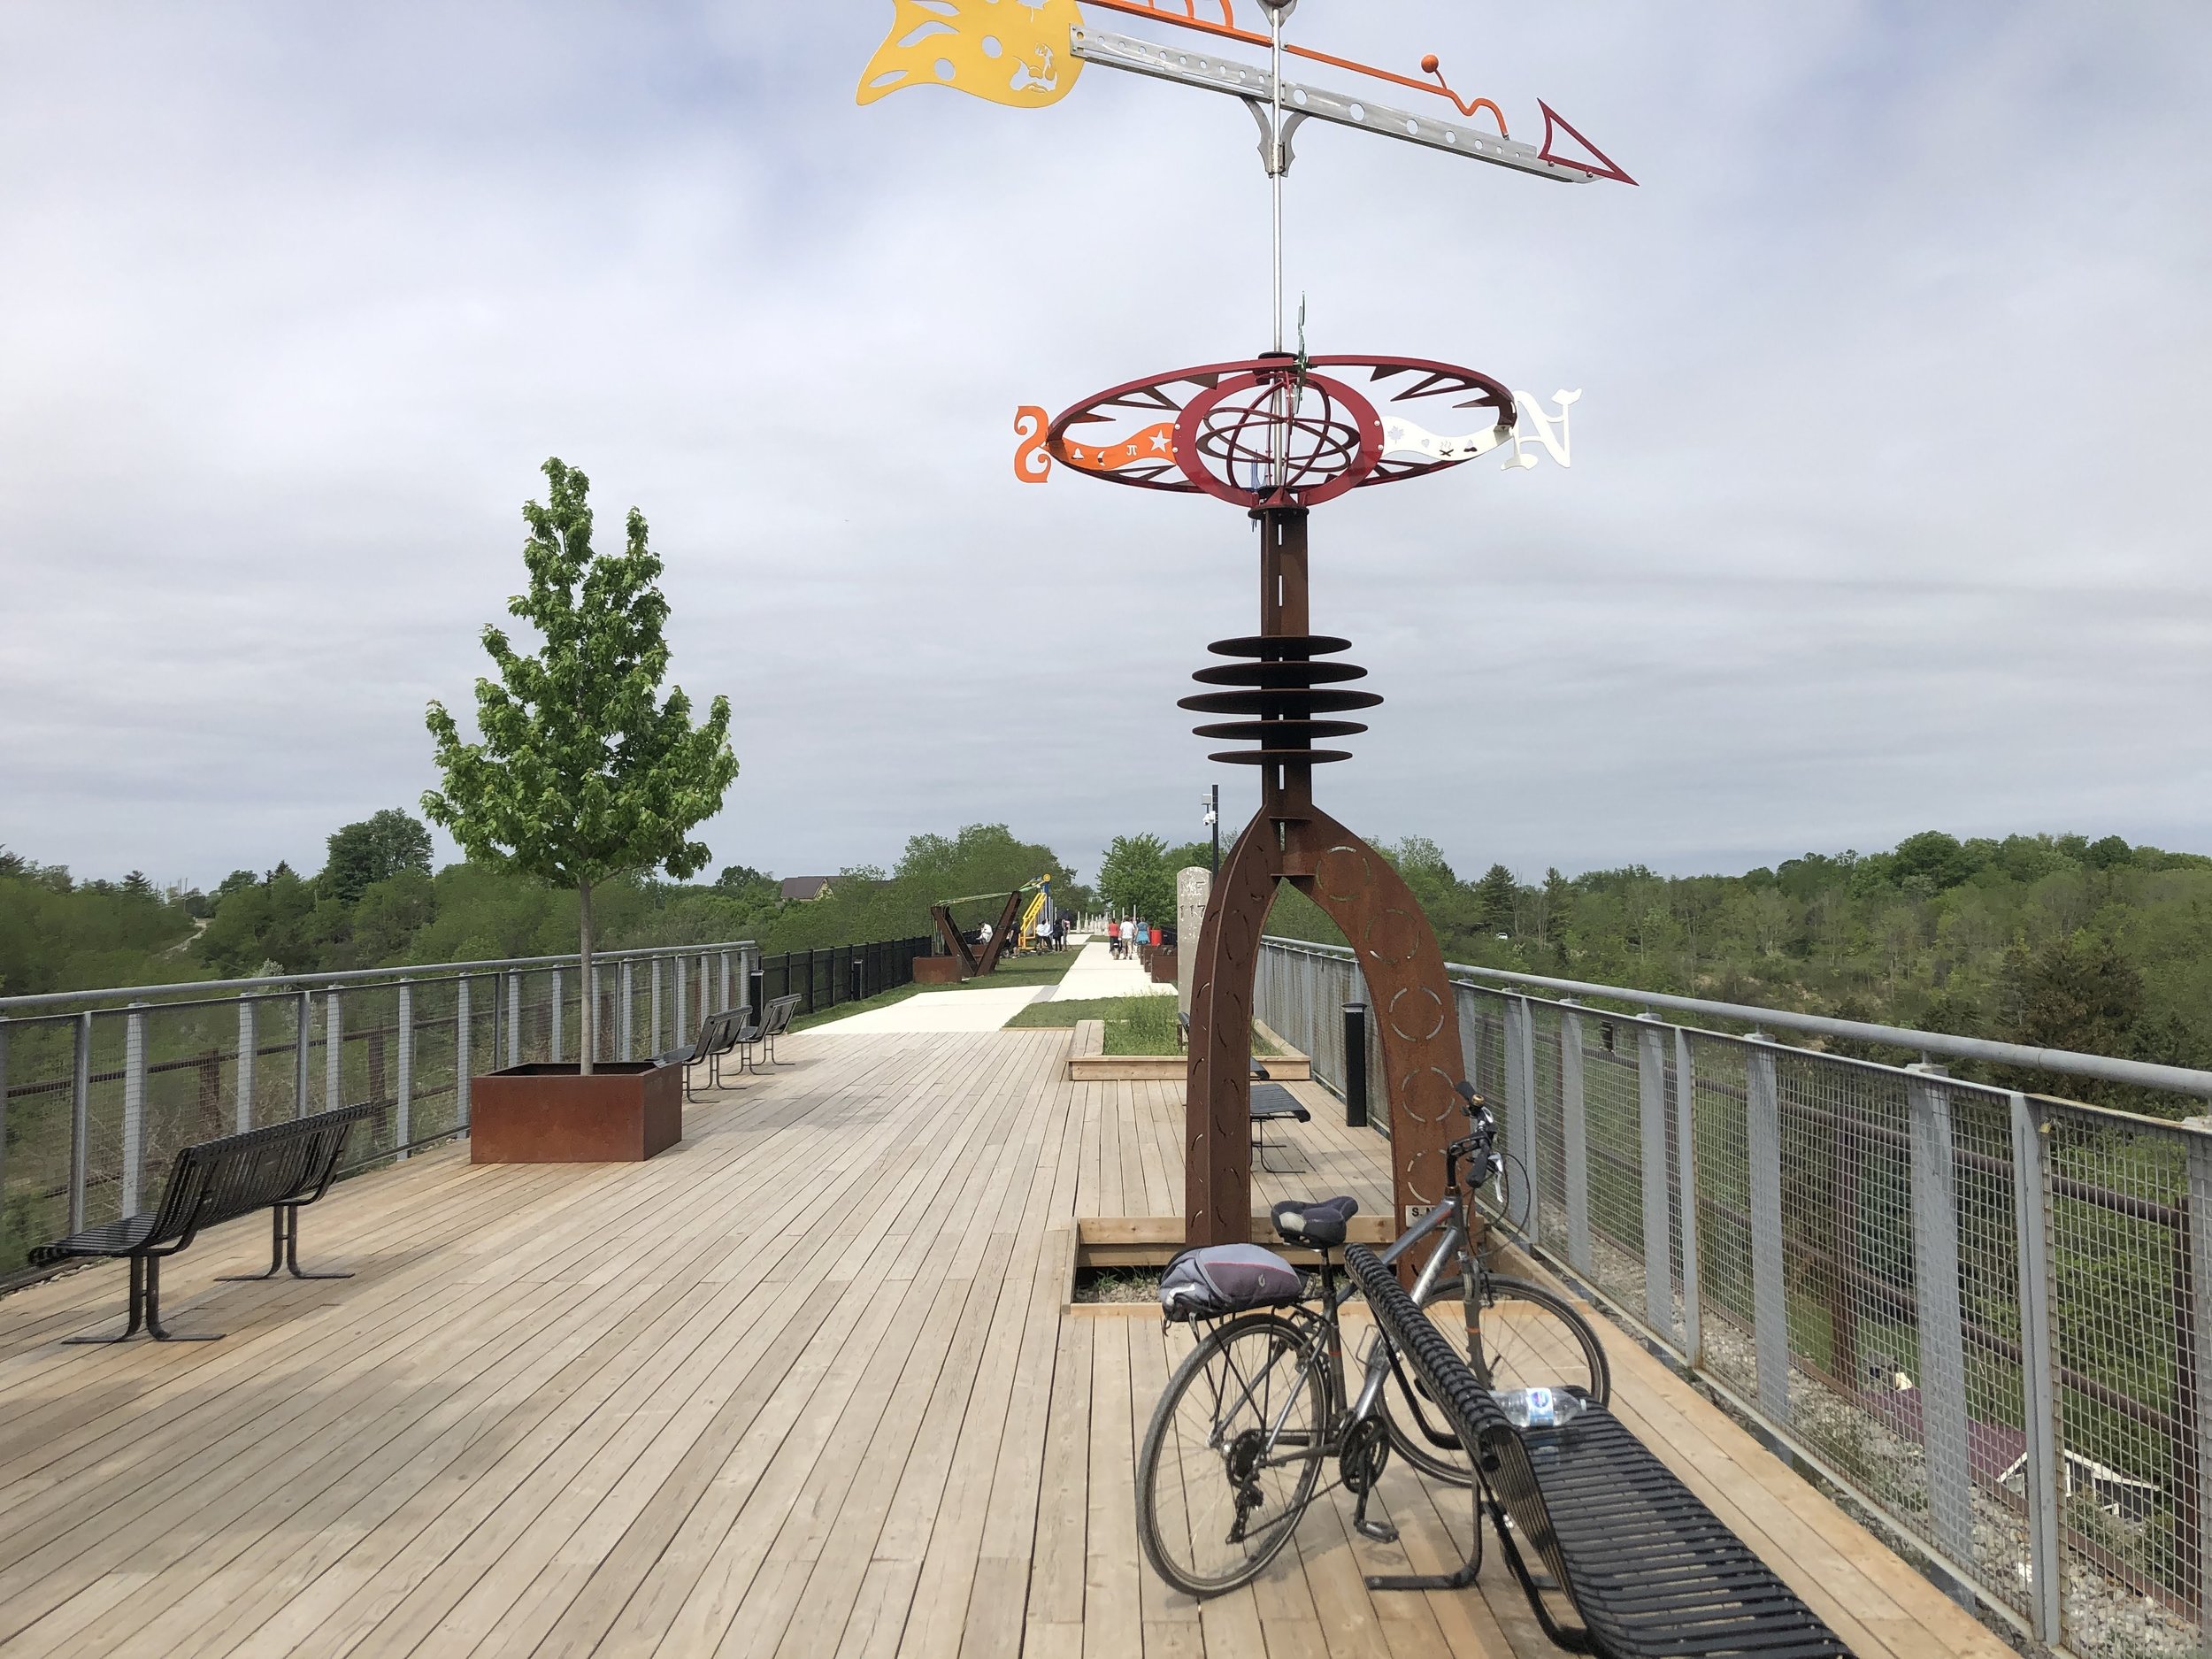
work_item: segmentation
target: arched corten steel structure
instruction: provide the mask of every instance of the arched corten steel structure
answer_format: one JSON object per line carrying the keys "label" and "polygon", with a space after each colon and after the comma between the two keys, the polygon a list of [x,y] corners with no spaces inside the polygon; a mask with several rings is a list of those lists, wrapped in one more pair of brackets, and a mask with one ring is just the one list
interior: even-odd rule
{"label": "arched corten steel structure", "polygon": [[1257,740],[1258,749],[1217,754],[1213,759],[1262,766],[1262,804],[1218,872],[1206,912],[1192,979],[1187,1100],[1186,1243],[1244,1242],[1250,1234],[1249,1075],[1255,979],[1263,928],[1279,882],[1288,880],[1320,905],[1352,943],[1365,977],[1383,1052],[1397,1222],[1402,1227],[1408,1204],[1433,1202],[1442,1195],[1442,1155],[1463,1064],[1456,1008],[1434,933],[1414,895],[1387,860],[1312,803],[1313,766],[1346,757],[1340,751],[1313,749],[1313,738],[1357,733],[1362,726],[1313,717],[1379,703],[1372,694],[1330,688],[1364,672],[1349,664],[1314,660],[1348,642],[1309,633],[1306,508],[1280,506],[1256,510],[1263,535],[1261,634],[1216,644],[1217,653],[1255,659],[1248,668],[1202,670],[1201,680],[1247,687],[1184,700],[1202,711],[1257,714],[1253,721],[1198,728],[1202,735]]}

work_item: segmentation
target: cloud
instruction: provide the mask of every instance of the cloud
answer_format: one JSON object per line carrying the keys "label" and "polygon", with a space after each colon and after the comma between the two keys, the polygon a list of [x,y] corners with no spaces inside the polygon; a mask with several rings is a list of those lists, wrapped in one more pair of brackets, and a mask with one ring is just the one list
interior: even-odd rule
{"label": "cloud", "polygon": [[[1248,807],[1250,780],[1209,765],[1175,703],[1209,641],[1251,627],[1252,539],[1232,509],[1057,478],[1041,490],[1012,480],[1012,410],[1265,345],[1266,202],[1248,119],[1227,102],[1099,71],[1052,110],[1020,113],[926,88],[856,109],[851,90],[888,8],[215,5],[143,12],[127,32],[54,0],[0,12],[0,841],[40,858],[212,880],[234,865],[316,864],[327,831],[431,783],[423,702],[466,703],[482,627],[520,581],[518,507],[549,453],[587,469],[606,525],[636,503],[668,561],[677,680],[736,703],[742,776],[708,836],[719,860],[792,871],[888,861],[909,833],[1000,818],[1082,863],[1122,830],[1193,835],[1207,782]],[[1573,471],[1469,468],[1325,507],[1314,524],[1316,624],[1348,634],[1389,702],[1320,786],[1336,813],[1379,834],[1428,833],[1462,864],[1729,866],[1910,833],[2074,826],[2212,850],[2200,793],[2211,616],[2196,460],[2206,442],[2209,20],[2199,9],[1849,5],[1485,17],[1411,1],[1299,17],[1315,43],[1399,62],[1436,49],[1456,85],[1497,96],[1522,132],[1545,96],[1644,182],[1564,189],[1333,129],[1306,129],[1289,186],[1290,288],[1309,297],[1314,348],[1440,356],[1540,393],[1579,386]]]}

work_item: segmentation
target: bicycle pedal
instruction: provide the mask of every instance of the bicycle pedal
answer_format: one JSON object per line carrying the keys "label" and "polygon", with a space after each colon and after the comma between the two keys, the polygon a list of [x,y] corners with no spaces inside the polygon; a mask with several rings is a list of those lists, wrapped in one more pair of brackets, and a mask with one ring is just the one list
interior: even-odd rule
{"label": "bicycle pedal", "polygon": [[1356,1529],[1364,1537],[1381,1543],[1396,1543],[1399,1538],[1398,1529],[1386,1522],[1361,1518],[1356,1522]]}

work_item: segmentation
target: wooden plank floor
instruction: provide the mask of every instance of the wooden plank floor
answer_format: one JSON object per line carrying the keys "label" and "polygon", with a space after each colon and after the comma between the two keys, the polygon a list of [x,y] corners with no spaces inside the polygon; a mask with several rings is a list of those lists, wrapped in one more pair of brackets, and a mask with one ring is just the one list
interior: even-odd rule
{"label": "wooden plank floor", "polygon": [[[1362,1573],[1447,1565],[1469,1525],[1465,1507],[1394,1471],[1382,1496],[1405,1541],[1381,1547],[1351,1533],[1348,1503],[1322,1502],[1260,1584],[1201,1606],[1167,1592],[1141,1563],[1133,1530],[1133,1460],[1153,1402],[1188,1338],[1149,1316],[1065,1307],[1078,1216],[1174,1215],[1181,1200],[1179,1088],[1064,1080],[1065,1032],[789,1039],[779,1072],[689,1111],[683,1146],[643,1166],[473,1168],[453,1148],[343,1185],[303,1220],[309,1264],[353,1269],[349,1280],[217,1285],[215,1276],[262,1266],[266,1230],[254,1220],[214,1231],[172,1266],[166,1314],[173,1330],[228,1332],[221,1343],[65,1348],[58,1337],[116,1325],[124,1273],[106,1263],[0,1299],[0,1655],[1533,1655],[1549,1651],[1494,1561],[1477,1594],[1370,1597]],[[1622,1414],[1870,1658],[2005,1650],[1632,1344],[1612,1341]],[[1381,1141],[1335,1125],[1317,1093],[1315,1125],[1288,1131],[1259,1197],[1349,1189],[1371,1209],[1387,1199]]]}

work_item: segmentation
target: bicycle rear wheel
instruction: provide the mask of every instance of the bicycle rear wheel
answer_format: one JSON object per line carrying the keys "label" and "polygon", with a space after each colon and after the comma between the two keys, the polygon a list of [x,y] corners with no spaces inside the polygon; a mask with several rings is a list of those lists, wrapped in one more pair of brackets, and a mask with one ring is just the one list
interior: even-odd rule
{"label": "bicycle rear wheel", "polygon": [[[1471,1327],[1466,1318],[1461,1285],[1455,1279],[1438,1283],[1422,1302],[1423,1310],[1456,1348],[1462,1345],[1470,1367],[1485,1387],[1499,1391],[1540,1386],[1580,1389],[1599,1405],[1609,1402],[1610,1370],[1598,1333],[1575,1307],[1546,1286],[1493,1274],[1482,1281],[1484,1302]],[[1472,1484],[1471,1461],[1425,1389],[1402,1360],[1383,1391],[1381,1404],[1394,1450],[1425,1475],[1462,1486]]]}
{"label": "bicycle rear wheel", "polygon": [[1288,1540],[1312,1495],[1322,1467],[1330,1411],[1323,1371],[1309,1360],[1307,1332],[1276,1313],[1241,1316],[1209,1333],[1176,1369],[1154,1413],[1140,1454],[1136,1479],[1138,1534],[1147,1559],[1166,1582],[1195,1598],[1213,1596],[1252,1580]]}

